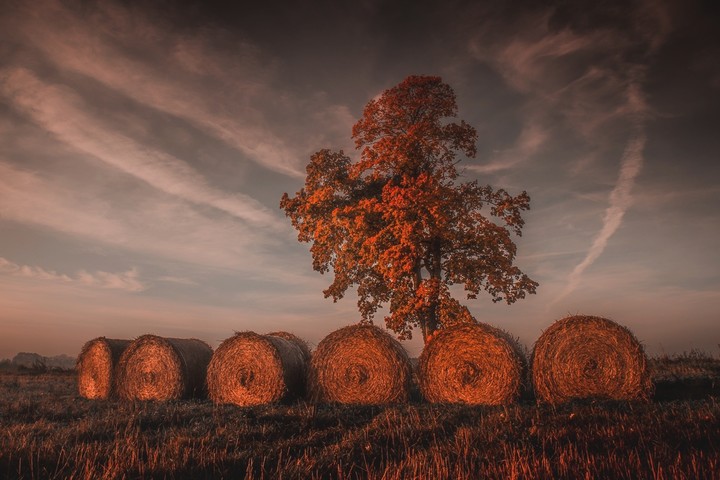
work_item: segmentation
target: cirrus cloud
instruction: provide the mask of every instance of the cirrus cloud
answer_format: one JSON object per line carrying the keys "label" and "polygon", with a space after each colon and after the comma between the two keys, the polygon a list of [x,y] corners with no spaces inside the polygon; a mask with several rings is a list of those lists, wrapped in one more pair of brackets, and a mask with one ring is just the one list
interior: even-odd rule
{"label": "cirrus cloud", "polygon": [[44,281],[59,282],[66,284],[107,289],[115,289],[130,292],[140,292],[149,288],[139,278],[139,272],[136,266],[124,272],[117,273],[101,271],[89,272],[82,270],[73,275],[63,274],[37,266],[21,265],[0,257],[0,272],[6,274]]}

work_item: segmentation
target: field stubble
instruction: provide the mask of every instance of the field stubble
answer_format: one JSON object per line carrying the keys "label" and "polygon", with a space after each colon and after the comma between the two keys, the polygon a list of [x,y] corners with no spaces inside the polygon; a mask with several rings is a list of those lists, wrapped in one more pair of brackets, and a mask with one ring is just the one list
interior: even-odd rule
{"label": "field stubble", "polygon": [[[708,374],[720,373],[717,360],[704,365],[704,373],[692,376],[694,388],[682,389],[683,375],[701,368],[667,360],[666,364],[654,362],[657,400],[649,403],[601,402],[583,401],[557,406],[537,406],[528,400],[513,406],[479,407],[411,403],[407,405],[375,406],[312,405],[307,403],[243,408],[195,400],[160,402],[91,401],[78,397],[73,374],[0,374],[0,478],[233,478],[284,479],[357,478],[384,479],[427,478],[611,478],[624,479],[647,478],[707,479],[720,476],[720,404],[716,398],[718,378]],[[699,392],[697,382],[711,383],[712,389]]]}

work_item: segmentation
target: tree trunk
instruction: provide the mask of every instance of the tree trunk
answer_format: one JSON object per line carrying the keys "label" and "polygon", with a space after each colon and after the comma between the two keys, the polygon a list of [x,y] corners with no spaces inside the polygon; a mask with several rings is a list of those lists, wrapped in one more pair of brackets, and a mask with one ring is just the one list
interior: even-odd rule
{"label": "tree trunk", "polygon": [[425,322],[423,330],[424,339],[424,343],[427,344],[430,338],[435,332],[438,326],[436,309],[437,311],[437,306],[435,305],[431,307],[431,312]]}
{"label": "tree trunk", "polygon": [[[428,340],[434,329],[432,330],[429,329],[429,324],[428,320],[424,318],[420,318],[420,326],[423,337],[424,344],[427,344]],[[416,293],[421,286],[422,280],[422,262],[418,260],[415,266],[415,271],[414,286]]]}
{"label": "tree trunk", "polygon": [[432,240],[430,255],[430,260],[426,266],[430,274],[430,278],[436,282],[437,289],[434,293],[434,297],[430,299],[428,315],[423,326],[423,332],[425,345],[438,328],[439,324],[440,290],[441,276],[442,267],[441,264],[442,246],[441,239],[437,237]]}

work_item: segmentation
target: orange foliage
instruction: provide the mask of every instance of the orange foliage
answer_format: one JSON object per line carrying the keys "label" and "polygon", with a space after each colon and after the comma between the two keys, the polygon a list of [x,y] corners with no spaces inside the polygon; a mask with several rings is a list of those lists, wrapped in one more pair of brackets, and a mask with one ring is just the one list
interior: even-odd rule
{"label": "orange foliage", "polygon": [[[385,318],[386,325],[403,338],[410,338],[413,327],[421,327],[425,341],[438,328],[452,324],[473,321],[469,311],[450,295],[449,285],[463,284],[469,298],[475,298],[481,290],[487,291],[495,301],[504,301],[510,304],[535,290],[538,285],[513,264],[516,252],[511,233],[520,235],[524,223],[520,212],[529,209],[529,197],[525,191],[513,197],[504,190],[478,185],[477,181],[457,183],[457,154],[475,157],[476,130],[463,121],[449,122],[457,113],[454,91],[438,77],[411,76],[366,105],[362,117],[353,128],[352,135],[362,156],[355,163],[341,151],[320,150],[311,157],[304,187],[293,197],[284,194],[280,204],[298,231],[298,240],[312,243],[313,268],[322,273],[333,270],[334,280],[324,293],[335,300],[342,298],[348,287],[357,286],[359,311],[365,321],[370,321],[382,305],[389,304],[389,313]],[[486,210],[494,221],[482,214]]]}

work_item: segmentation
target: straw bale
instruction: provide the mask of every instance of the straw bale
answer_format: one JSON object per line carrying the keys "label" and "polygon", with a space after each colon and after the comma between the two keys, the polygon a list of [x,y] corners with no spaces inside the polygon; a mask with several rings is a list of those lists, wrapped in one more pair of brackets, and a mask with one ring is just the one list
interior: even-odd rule
{"label": "straw bale", "polygon": [[266,334],[268,335],[280,337],[291,341],[297,345],[301,350],[305,359],[306,363],[310,364],[309,363],[311,359],[311,352],[307,342],[306,342],[297,336],[291,333],[283,331],[277,331]]}
{"label": "straw bale", "polygon": [[344,327],[331,333],[319,343],[313,354],[309,370],[308,386],[311,399],[316,402],[334,402],[348,404],[378,404],[407,402],[409,394],[412,375],[409,357],[400,343],[384,331],[373,325],[362,324]]}
{"label": "straw bale", "polygon": [[520,346],[510,335],[498,329],[482,323],[452,326],[438,331],[424,348],[419,360],[418,373],[421,392],[427,401],[435,403],[453,403],[497,405],[515,402],[519,397],[525,375],[527,362]]}
{"label": "straw bale", "polygon": [[565,402],[572,399],[591,398],[622,400],[647,400],[650,396],[652,387],[647,359],[642,346],[628,329],[608,319],[594,316],[575,315],[558,320],[545,331],[536,342],[532,357],[532,379],[537,402],[555,404]]}
{"label": "straw bale", "polygon": [[110,339],[103,337],[98,337],[85,343],[78,357],[76,366],[78,389],[80,396],[90,399],[107,399],[115,395],[116,368],[121,355],[131,342],[130,340],[116,339]]}
{"label": "straw bale", "polygon": [[165,400],[205,396],[206,391],[206,379],[207,367],[212,355],[212,348],[203,341],[196,339],[165,338],[152,335],[143,335],[132,342],[121,356],[118,366],[117,375],[118,395],[122,398],[130,400]]}
{"label": "straw bale", "polygon": [[[299,397],[304,395],[307,361],[303,350],[297,342],[302,342],[299,338],[284,332],[262,335],[247,331],[237,333],[223,342],[214,353],[208,368],[207,380],[209,397],[216,403],[228,403],[245,406],[275,403]],[[295,339],[283,338],[280,334],[286,337],[291,336]]]}

